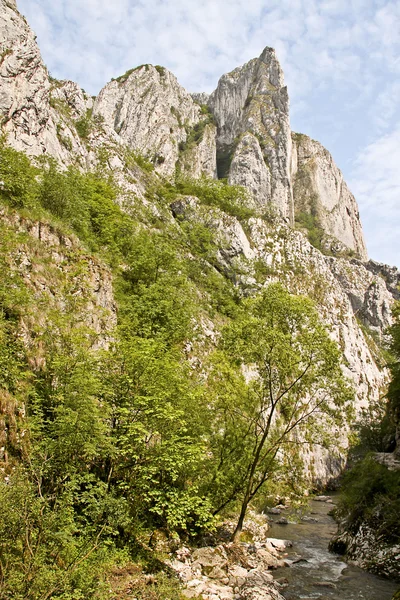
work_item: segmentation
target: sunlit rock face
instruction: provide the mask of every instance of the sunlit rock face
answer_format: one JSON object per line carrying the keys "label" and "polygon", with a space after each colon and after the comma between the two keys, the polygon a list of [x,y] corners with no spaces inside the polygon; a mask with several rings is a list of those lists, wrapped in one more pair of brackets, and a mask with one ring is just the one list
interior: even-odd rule
{"label": "sunlit rock face", "polygon": [[[107,84],[96,98],[91,98],[74,82],[53,80],[44,65],[33,33],[12,0],[0,0],[0,110],[2,129],[10,145],[34,157],[53,156],[63,168],[73,164],[83,170],[97,169],[101,156],[117,183],[128,192],[128,211],[138,207],[159,215],[148,191],[150,184],[164,180],[171,182],[178,173],[191,177],[224,178],[247,189],[249,205],[255,216],[244,223],[218,209],[200,205],[197,198],[177,200],[167,218],[179,233],[179,218],[202,222],[212,231],[217,246],[216,267],[223,274],[235,272],[235,283],[243,294],[255,293],[270,282],[280,280],[294,293],[306,294],[316,302],[321,316],[342,350],[345,373],[355,385],[357,409],[379,398],[387,379],[376,344],[390,324],[393,301],[399,298],[400,275],[396,269],[367,260],[367,253],[356,202],[328,151],[310,137],[290,132],[289,101],[282,70],[273,49],[267,47],[260,56],[222,76],[213,94],[189,94],[169,71],[159,66],[144,65],[135,68]],[[90,278],[94,288],[101,290],[92,304],[113,306],[110,275],[94,266]],[[340,464],[322,454],[314,457],[314,472],[319,481],[326,481],[341,468]],[[321,251],[310,243],[308,232],[298,226],[305,213],[326,237]],[[219,322],[208,322],[217,341]],[[146,160],[148,172],[140,166]]]}
{"label": "sunlit rock face", "polygon": [[[77,111],[90,107],[91,99],[75,84],[69,81],[69,86],[64,86],[65,82],[57,82],[51,78],[42,60],[34,32],[30,28],[25,19],[17,10],[16,2],[8,0],[0,0],[0,114],[2,122],[2,132],[7,135],[9,143],[14,147],[32,156],[51,155],[61,163],[67,164],[82,158],[85,152],[74,126],[74,121],[69,103],[73,87],[75,97],[79,97],[78,105],[74,99]],[[70,88],[68,95],[63,97],[60,88]]]}
{"label": "sunlit rock face", "polygon": [[[162,67],[147,65],[143,65],[106,85],[99,94],[94,107],[94,114],[101,116],[107,129],[117,134],[123,143],[152,160],[160,173],[167,175],[173,174],[180,155],[180,150],[185,143],[191,128],[202,120],[201,108],[178,82],[174,75]],[[193,154],[192,163],[196,174],[203,172],[208,175],[215,176],[216,169],[215,160],[215,137],[214,128],[209,129],[205,141]]]}
{"label": "sunlit rock face", "polygon": [[305,212],[315,216],[323,230],[329,235],[343,243],[345,247],[351,250],[362,260],[367,260],[367,253],[357,203],[347,186],[342,174],[328,151],[319,143],[304,135],[293,134],[291,177],[293,190],[295,214]]}
{"label": "sunlit rock face", "polygon": [[[231,183],[248,184],[255,202],[262,206],[272,204],[283,218],[292,223],[293,217],[293,207],[290,177],[291,135],[289,119],[289,102],[287,89],[284,85],[283,73],[273,49],[267,47],[259,57],[221,77],[216,90],[210,96],[209,105],[215,117],[218,129],[217,140],[219,175],[227,175]],[[260,169],[260,176],[255,175],[255,169]],[[248,133],[254,134],[252,140]]]}

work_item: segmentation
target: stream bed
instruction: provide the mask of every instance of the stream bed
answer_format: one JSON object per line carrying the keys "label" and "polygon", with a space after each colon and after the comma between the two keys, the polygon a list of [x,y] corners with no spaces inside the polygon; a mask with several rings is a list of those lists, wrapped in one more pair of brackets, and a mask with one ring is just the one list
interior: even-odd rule
{"label": "stream bed", "polygon": [[289,520],[289,524],[272,524],[267,536],[289,540],[293,543],[292,547],[287,549],[287,559],[291,565],[274,571],[274,579],[287,579],[289,585],[281,592],[287,600],[390,600],[399,587],[398,583],[370,574],[363,570],[348,564],[339,556],[328,551],[328,545],[337,528],[334,520],[328,513],[333,507],[332,503],[311,501],[307,511],[297,523],[291,523],[292,517],[290,511],[282,511],[281,516],[273,516],[275,521],[284,516]]}

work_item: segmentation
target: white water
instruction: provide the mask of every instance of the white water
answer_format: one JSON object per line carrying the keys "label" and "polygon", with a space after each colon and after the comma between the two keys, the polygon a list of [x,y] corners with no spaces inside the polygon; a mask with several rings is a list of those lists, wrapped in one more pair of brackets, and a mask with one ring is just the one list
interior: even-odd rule
{"label": "white water", "polygon": [[[328,513],[332,508],[332,504],[312,501],[306,514],[306,518],[314,518],[317,522],[299,520],[296,524],[281,525],[273,524],[268,536],[290,540],[294,543],[292,548],[287,549],[287,559],[291,561],[299,559],[303,560],[288,567],[279,569],[274,572],[274,577],[278,579],[283,578],[288,580],[289,584],[281,593],[288,600],[390,600],[399,587],[400,583],[395,582],[372,575],[354,566],[346,564],[340,557],[328,551],[329,541],[336,532],[336,523]],[[291,520],[290,512],[283,515]],[[274,521],[278,520],[280,516],[273,515]]]}

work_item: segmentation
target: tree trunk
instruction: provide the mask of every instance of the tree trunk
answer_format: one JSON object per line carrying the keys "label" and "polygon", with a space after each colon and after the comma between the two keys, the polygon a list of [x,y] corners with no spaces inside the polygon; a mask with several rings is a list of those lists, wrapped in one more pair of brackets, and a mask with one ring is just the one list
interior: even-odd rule
{"label": "tree trunk", "polygon": [[241,510],[238,521],[237,525],[233,534],[232,533],[231,541],[235,543],[239,542],[241,533],[243,528],[244,519],[246,514],[248,504],[250,500],[249,496],[246,493],[246,496],[242,503]]}

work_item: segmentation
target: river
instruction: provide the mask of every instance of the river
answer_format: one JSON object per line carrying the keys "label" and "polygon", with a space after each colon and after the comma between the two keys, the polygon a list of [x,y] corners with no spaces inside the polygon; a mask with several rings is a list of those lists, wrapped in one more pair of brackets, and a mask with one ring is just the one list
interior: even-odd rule
{"label": "river", "polygon": [[[336,524],[334,520],[328,513],[332,508],[332,504],[318,501],[311,501],[309,507],[302,520],[284,525],[273,523],[268,533],[269,537],[274,537],[293,541],[293,547],[287,549],[287,559],[291,562],[291,566],[274,570],[274,578],[288,580],[288,586],[281,592],[287,600],[390,600],[399,587],[398,583],[370,574],[354,566],[345,563],[342,558],[328,551],[328,543],[336,531]],[[284,515],[289,521],[293,520],[289,511],[283,511],[280,516],[273,517],[275,521]]]}

